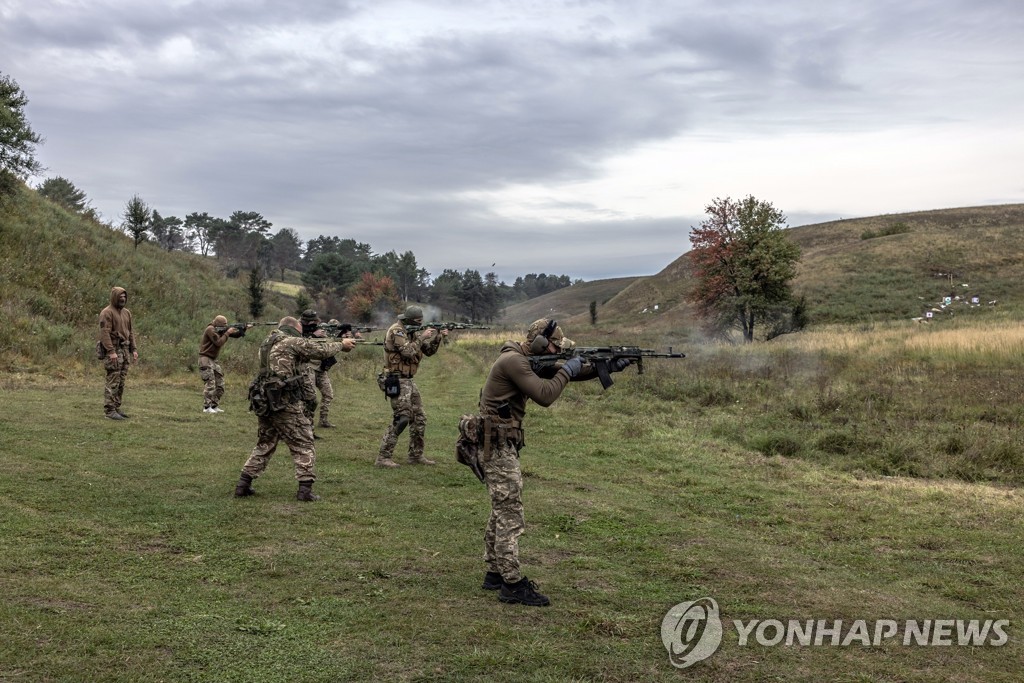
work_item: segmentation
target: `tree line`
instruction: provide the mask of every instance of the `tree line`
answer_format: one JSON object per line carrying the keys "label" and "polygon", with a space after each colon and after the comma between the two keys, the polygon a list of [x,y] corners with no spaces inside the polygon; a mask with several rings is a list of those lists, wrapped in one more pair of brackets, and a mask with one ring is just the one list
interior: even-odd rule
{"label": "tree line", "polygon": [[[301,307],[310,306],[367,322],[400,308],[404,300],[431,304],[446,316],[485,322],[493,321],[505,306],[575,284],[567,275],[529,274],[518,277],[511,286],[499,280],[494,272],[445,270],[435,278],[418,264],[414,251],[375,253],[370,245],[350,238],[321,235],[304,242],[292,228],[273,229],[273,224],[257,211],[234,211],[227,219],[196,211],[182,218],[162,215],[136,194],[126,202],[119,227],[138,244],[149,240],[165,250],[196,253],[218,259],[228,277],[249,274],[250,298],[260,299],[267,279],[286,280],[289,271],[298,272],[304,291],[299,296]],[[61,177],[44,180],[36,191],[70,210],[96,218],[84,195],[71,181]]]}

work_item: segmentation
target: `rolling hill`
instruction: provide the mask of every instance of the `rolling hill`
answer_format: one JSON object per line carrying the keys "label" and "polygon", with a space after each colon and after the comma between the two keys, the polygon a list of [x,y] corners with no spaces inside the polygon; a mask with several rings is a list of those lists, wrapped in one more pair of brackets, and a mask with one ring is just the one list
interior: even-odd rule
{"label": "rolling hill", "polygon": [[[788,234],[801,247],[802,256],[794,286],[795,294],[807,297],[812,323],[854,323],[919,317],[946,296],[979,297],[983,307],[994,301],[1002,315],[1024,309],[1024,203],[927,211],[843,220],[791,228]],[[691,276],[688,260],[684,253],[656,275],[583,283],[587,286],[606,293],[620,282],[626,285],[598,307],[598,325],[681,334],[697,326],[686,298]],[[506,320],[528,310],[532,314],[552,309],[574,325],[589,324],[588,304],[597,297],[573,295],[561,290],[509,309]]]}

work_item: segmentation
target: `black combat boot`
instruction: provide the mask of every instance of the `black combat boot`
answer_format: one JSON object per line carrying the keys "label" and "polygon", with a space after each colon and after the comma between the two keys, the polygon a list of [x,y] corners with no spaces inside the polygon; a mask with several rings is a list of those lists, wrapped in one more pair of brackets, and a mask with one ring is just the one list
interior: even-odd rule
{"label": "black combat boot", "polygon": [[529,606],[546,606],[550,605],[550,601],[548,597],[537,592],[537,585],[523,576],[520,581],[512,584],[503,582],[499,592],[498,598],[501,602],[508,603],[520,603]]}
{"label": "black combat boot", "polygon": [[243,497],[255,495],[256,492],[252,489],[251,485],[253,480],[252,476],[244,472],[240,475],[240,479],[236,485],[235,494],[234,492],[235,497]]}
{"label": "black combat boot", "polygon": [[311,488],[314,482],[310,481],[303,482],[299,482],[299,487],[296,495],[297,501],[310,502],[320,500],[320,496],[313,494]]}
{"label": "black combat boot", "polygon": [[500,589],[503,583],[501,573],[488,571],[485,575],[481,588],[485,590],[496,590]]}

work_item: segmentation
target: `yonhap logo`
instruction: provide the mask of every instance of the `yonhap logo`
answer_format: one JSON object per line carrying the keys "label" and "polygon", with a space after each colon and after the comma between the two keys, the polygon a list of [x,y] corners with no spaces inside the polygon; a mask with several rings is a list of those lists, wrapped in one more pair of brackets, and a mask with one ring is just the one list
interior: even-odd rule
{"label": "yonhap logo", "polygon": [[663,644],[668,651],[670,663],[677,668],[686,668],[711,656],[720,646],[722,638],[722,626],[717,602],[711,598],[705,597],[697,600],[678,604],[671,608],[663,619],[661,631]]}
{"label": "yonhap logo", "polygon": [[[890,647],[894,646],[971,647],[1002,647],[1008,643],[1011,623],[1008,619],[971,619],[935,618],[898,620],[889,618],[844,620],[840,619],[772,619],[729,620],[737,635],[736,646],[743,648],[755,646],[764,647]],[[661,637],[673,667],[684,669],[715,654],[722,644],[724,628],[730,625],[722,622],[718,603],[710,596],[677,604],[666,613],[661,623]]]}

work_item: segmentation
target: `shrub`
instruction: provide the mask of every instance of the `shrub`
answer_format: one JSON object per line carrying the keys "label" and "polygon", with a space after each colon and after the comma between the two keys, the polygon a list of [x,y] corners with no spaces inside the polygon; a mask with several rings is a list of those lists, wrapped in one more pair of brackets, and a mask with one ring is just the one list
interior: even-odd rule
{"label": "shrub", "polygon": [[898,222],[876,230],[865,230],[861,235],[861,239],[864,240],[887,236],[907,233],[911,232],[910,226],[903,222]]}
{"label": "shrub", "polygon": [[828,432],[819,437],[815,443],[815,447],[825,452],[840,455],[844,455],[857,451],[859,445],[856,438],[844,432]]}
{"label": "shrub", "polygon": [[789,457],[795,456],[799,454],[802,448],[800,443],[796,439],[784,434],[772,434],[755,437],[751,444],[752,448],[765,455],[779,455]]}

